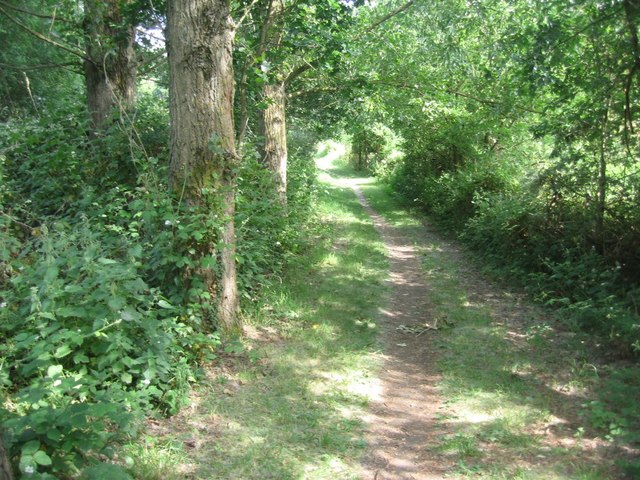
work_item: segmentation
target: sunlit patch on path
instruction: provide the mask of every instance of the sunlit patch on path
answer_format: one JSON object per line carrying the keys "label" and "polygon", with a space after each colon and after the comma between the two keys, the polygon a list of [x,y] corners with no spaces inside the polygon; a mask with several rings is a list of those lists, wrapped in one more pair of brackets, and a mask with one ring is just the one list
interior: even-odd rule
{"label": "sunlit patch on path", "polygon": [[439,378],[433,366],[434,360],[431,343],[425,336],[406,334],[410,326],[417,328],[430,324],[428,297],[428,287],[421,269],[421,260],[409,238],[387,222],[370,207],[358,185],[351,182],[359,200],[372,219],[386,246],[390,263],[389,279],[390,291],[385,307],[380,309],[385,358],[381,378],[383,389],[381,399],[373,402],[369,419],[368,438],[370,450],[364,461],[364,478],[392,480],[414,479],[418,480],[441,479],[450,466],[446,459],[436,453],[438,439],[446,433],[436,418],[441,401],[436,385]]}

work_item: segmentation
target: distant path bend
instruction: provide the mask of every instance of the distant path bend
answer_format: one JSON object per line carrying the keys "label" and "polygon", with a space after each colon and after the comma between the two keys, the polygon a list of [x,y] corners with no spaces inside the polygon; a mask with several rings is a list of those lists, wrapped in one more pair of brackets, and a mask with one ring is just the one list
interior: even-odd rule
{"label": "distant path bend", "polygon": [[390,290],[384,306],[380,312],[381,334],[384,352],[384,361],[380,378],[382,389],[381,398],[371,404],[368,418],[367,439],[370,448],[363,461],[362,478],[368,480],[441,480],[452,465],[435,451],[435,447],[446,433],[437,418],[441,400],[436,387],[439,377],[434,366],[435,354],[432,339],[435,332],[427,330],[419,334],[424,325],[432,323],[429,287],[422,272],[420,259],[413,245],[413,240],[398,228],[391,225],[380,215],[371,208],[360,188],[354,185],[353,189],[365,210],[370,216],[386,247],[390,264],[390,273],[387,280]]}

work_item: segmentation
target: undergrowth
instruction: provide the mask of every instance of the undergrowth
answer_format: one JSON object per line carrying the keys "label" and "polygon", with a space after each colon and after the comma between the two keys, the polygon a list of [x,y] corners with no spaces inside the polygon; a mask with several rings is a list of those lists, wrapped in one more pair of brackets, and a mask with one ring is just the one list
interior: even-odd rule
{"label": "undergrowth", "polygon": [[299,479],[358,478],[358,459],[365,447],[362,418],[375,384],[375,374],[379,360],[376,354],[377,312],[387,268],[383,245],[352,191],[330,183],[320,183],[314,225],[310,232],[310,242],[302,254],[291,258],[280,283],[272,285],[252,309],[245,309],[248,338],[213,364],[207,376],[193,392],[191,408],[158,427],[161,434],[148,438],[134,450],[149,452],[151,458],[171,445],[179,445],[179,451],[173,454],[174,468],[168,472],[159,467],[154,475],[146,464],[134,465],[131,471],[142,479],[190,478]]}
{"label": "undergrowth", "polygon": [[[202,366],[220,354],[221,344],[210,295],[199,275],[198,252],[209,238],[218,243],[221,219],[182,204],[168,188],[168,112],[157,98],[166,98],[166,92],[142,92],[135,110],[124,118],[115,118],[109,133],[89,140],[81,107],[68,103],[37,118],[14,119],[0,127],[0,201],[0,390],[4,399],[0,409],[1,431],[17,472],[30,478],[72,478],[84,473],[87,478],[113,478],[127,474],[114,457],[114,445],[134,439],[145,416],[176,414],[187,402],[190,385],[202,376]],[[272,179],[257,162],[245,161],[239,173],[237,207],[238,242],[237,261],[241,296],[250,309],[266,288],[278,283],[287,259],[303,250],[307,215],[316,193],[313,162],[293,149],[291,160],[291,189],[287,215],[272,196]],[[216,272],[217,258],[213,255],[201,259]]]}

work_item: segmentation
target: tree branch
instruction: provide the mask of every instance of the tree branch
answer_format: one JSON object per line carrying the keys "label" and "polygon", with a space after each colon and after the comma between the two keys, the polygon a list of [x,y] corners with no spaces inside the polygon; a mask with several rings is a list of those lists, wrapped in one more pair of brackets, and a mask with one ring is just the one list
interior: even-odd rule
{"label": "tree branch", "polygon": [[[500,102],[486,99],[479,98],[472,95],[468,94],[452,89],[446,88],[448,89],[444,89],[444,92],[472,100],[482,104],[493,106],[498,106],[502,104]],[[514,109],[530,113],[541,114],[545,113],[542,111],[536,110],[524,107],[520,107],[515,105],[513,107]]]}
{"label": "tree branch", "polygon": [[306,62],[295,69],[287,75],[284,81],[285,85],[290,83],[308,70],[315,68],[321,61],[322,57],[320,57],[310,62]]}
{"label": "tree branch", "polygon": [[259,0],[253,0],[249,5],[245,7],[243,15],[240,18],[235,24],[236,29],[240,28],[244,21],[252,10],[255,5]]}
{"label": "tree branch", "polygon": [[[374,30],[392,18],[410,8],[415,2],[415,0],[409,0],[404,4],[378,19],[370,25],[353,40],[358,40],[363,36]],[[308,70],[316,67],[321,61],[322,57],[319,57],[296,68],[285,78],[284,83],[289,84],[290,83]]]}
{"label": "tree branch", "polygon": [[376,21],[364,30],[363,34],[368,33],[372,31],[393,17],[401,13],[411,7],[415,2],[415,0],[409,0],[409,1],[387,14],[382,17]]}
{"label": "tree branch", "polygon": [[55,46],[68,52],[88,62],[95,63],[92,59],[88,58],[84,53],[67,46],[59,43],[30,28],[11,15],[5,10],[0,6],[0,13],[4,14],[9,20],[32,35],[41,40],[45,42]]}
{"label": "tree branch", "polygon": [[20,226],[26,233],[31,234],[33,233],[34,229],[34,228],[24,223],[8,214],[4,212],[0,212],[0,214],[9,220]]}
{"label": "tree branch", "polygon": [[[324,93],[335,92],[346,89],[352,88],[353,86],[374,85],[386,86],[400,89],[411,90],[424,95],[425,89],[433,91],[437,91],[438,89],[428,85],[423,88],[419,86],[409,85],[405,83],[389,81],[379,81],[365,80],[363,81],[342,81],[339,85],[332,87],[320,88],[316,88],[294,92],[287,97],[291,99],[296,98],[304,95],[314,93]],[[501,105],[501,102],[477,97],[473,95],[451,88],[446,88],[441,91],[448,94],[468,99],[482,104],[496,107]],[[515,105],[511,107],[520,111],[537,114],[545,114],[542,111]]]}
{"label": "tree branch", "polygon": [[55,21],[60,21],[64,23],[74,23],[67,19],[59,17],[56,15],[47,15],[38,13],[9,4],[3,1],[0,1],[0,5],[6,8],[22,13],[39,18]]}

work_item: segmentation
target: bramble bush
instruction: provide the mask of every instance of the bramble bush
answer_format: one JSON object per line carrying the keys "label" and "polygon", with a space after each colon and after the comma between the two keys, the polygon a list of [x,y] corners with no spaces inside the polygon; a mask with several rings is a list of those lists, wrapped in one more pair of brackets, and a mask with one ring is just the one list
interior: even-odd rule
{"label": "bramble bush", "polygon": [[[0,311],[0,334],[4,340],[0,350],[3,368],[0,377],[1,388],[11,399],[2,412],[3,425],[9,432],[9,444],[20,451],[20,468],[22,472],[43,470],[54,473],[69,471],[72,465],[80,466],[87,453],[101,453],[117,435],[128,430],[135,418],[150,410],[176,411],[184,401],[188,383],[194,380],[193,349],[198,344],[218,345],[216,336],[194,336],[198,328],[185,318],[185,310],[173,306],[157,287],[150,287],[142,277],[144,257],[142,245],[121,236],[112,236],[88,220],[72,226],[61,221],[39,227],[39,233],[11,264],[12,272],[0,291],[3,307]],[[33,453],[34,442],[40,447]]]}
{"label": "bramble bush", "polygon": [[[141,417],[154,411],[173,413],[184,403],[189,383],[195,380],[199,363],[211,359],[220,342],[216,331],[205,327],[197,282],[178,274],[191,258],[190,249],[204,229],[214,229],[195,212],[178,212],[163,177],[166,160],[147,156],[140,148],[132,149],[127,160],[135,163],[136,181],[119,181],[122,169],[104,177],[95,174],[109,149],[89,147],[81,116],[69,105],[64,112],[54,112],[35,120],[4,124],[0,136],[7,141],[0,168],[3,180],[0,190],[0,338],[0,389],[5,399],[0,412],[6,444],[21,473],[32,478],[67,478],[91,463],[94,469],[118,470],[117,466],[98,463],[99,454],[112,454],[111,445],[122,436],[133,434]],[[131,136],[116,124],[109,142],[122,144],[120,163],[124,163]],[[145,121],[152,123],[153,111]]]}

